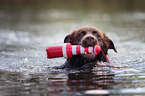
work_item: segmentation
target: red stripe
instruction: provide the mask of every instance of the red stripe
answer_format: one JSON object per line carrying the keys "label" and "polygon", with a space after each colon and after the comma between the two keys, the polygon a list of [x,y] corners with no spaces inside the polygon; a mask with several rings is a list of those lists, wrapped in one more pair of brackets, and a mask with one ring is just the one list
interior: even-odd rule
{"label": "red stripe", "polygon": [[72,82],[72,80],[67,80],[67,82]]}
{"label": "red stripe", "polygon": [[89,49],[88,51],[89,47],[85,47],[85,52],[88,53],[89,53]]}
{"label": "red stripe", "polygon": [[76,80],[76,82],[80,82],[80,80]]}
{"label": "red stripe", "polygon": [[77,45],[76,48],[76,52],[77,54],[81,54],[80,49],[80,45]]}
{"label": "red stripe", "polygon": [[80,90],[79,86],[76,86],[76,90],[79,91]]}
{"label": "red stripe", "polygon": [[89,86],[85,85],[82,87],[85,89],[89,89]]}
{"label": "red stripe", "polygon": [[70,53],[70,59],[72,56],[72,45],[70,45],[70,51],[69,49]]}
{"label": "red stripe", "polygon": [[66,48],[66,53],[68,58],[71,58],[72,56],[72,47],[71,43],[67,43]]}

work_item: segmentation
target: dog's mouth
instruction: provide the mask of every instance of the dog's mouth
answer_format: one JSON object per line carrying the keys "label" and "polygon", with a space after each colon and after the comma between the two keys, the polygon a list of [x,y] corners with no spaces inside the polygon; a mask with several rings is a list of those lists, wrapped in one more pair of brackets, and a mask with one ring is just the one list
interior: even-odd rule
{"label": "dog's mouth", "polygon": [[94,54],[86,54],[82,55],[84,59],[86,59],[88,61],[94,60],[96,55],[97,54],[92,53]]}
{"label": "dog's mouth", "polygon": [[[94,60],[96,55],[97,54],[94,53],[90,54],[86,54],[82,55],[85,60],[90,61]],[[93,47],[98,44],[94,43],[88,43],[86,46],[85,44],[81,46],[85,47]]]}
{"label": "dog's mouth", "polygon": [[[98,45],[99,47],[98,40],[93,37],[90,36],[85,38],[81,41],[81,46],[86,47],[95,47],[93,46]],[[96,54],[94,53],[92,54],[86,54],[82,55],[84,59],[90,61],[95,59]]]}

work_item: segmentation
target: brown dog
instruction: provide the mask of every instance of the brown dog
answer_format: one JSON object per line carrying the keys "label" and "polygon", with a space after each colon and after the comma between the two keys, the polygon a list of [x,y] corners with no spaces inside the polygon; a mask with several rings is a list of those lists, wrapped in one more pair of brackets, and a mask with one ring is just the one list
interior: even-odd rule
{"label": "brown dog", "polygon": [[[117,52],[116,48],[115,48],[114,44],[111,39],[108,38],[105,34],[106,33],[103,33],[95,27],[93,27],[85,26],[80,28],[76,30],[75,30],[71,33],[65,37],[64,42],[65,43],[71,43],[73,45],[82,45],[84,47],[92,46],[92,47],[96,45],[100,46],[103,51],[104,51],[105,55],[109,54],[108,53],[108,49],[114,49],[115,52]],[[77,68],[81,67],[87,63],[92,62],[102,61],[105,62],[107,61],[102,52],[98,53],[97,55],[93,54],[77,55],[72,56],[72,58],[68,58],[66,62],[61,68]]]}

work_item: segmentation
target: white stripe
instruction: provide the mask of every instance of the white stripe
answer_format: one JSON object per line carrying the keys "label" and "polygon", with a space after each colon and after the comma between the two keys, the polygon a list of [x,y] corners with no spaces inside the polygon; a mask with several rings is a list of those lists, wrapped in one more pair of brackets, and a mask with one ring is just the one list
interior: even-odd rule
{"label": "white stripe", "polygon": [[93,47],[89,47],[89,49],[88,47],[89,53],[93,53]]}
{"label": "white stripe", "polygon": [[84,46],[83,48],[81,45],[80,50],[81,54],[85,54]]}
{"label": "white stripe", "polygon": [[72,55],[76,55],[77,54],[76,51],[76,45],[73,45],[72,48]]}
{"label": "white stripe", "polygon": [[63,52],[63,57],[64,57],[68,58],[66,52],[66,44],[63,44],[62,50]]}

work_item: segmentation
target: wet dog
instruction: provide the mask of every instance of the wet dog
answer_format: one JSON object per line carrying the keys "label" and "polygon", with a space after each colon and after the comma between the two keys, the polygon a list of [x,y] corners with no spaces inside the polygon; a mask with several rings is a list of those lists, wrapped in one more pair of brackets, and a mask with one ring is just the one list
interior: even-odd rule
{"label": "wet dog", "polygon": [[113,49],[116,53],[117,51],[112,40],[108,38],[105,34],[95,27],[91,26],[92,27],[86,26],[85,26],[80,28],[76,30],[75,30],[71,33],[66,36],[64,40],[64,43],[71,43],[73,45],[80,45],[84,47],[90,47],[88,46],[94,47],[96,45],[100,46],[103,51],[105,55],[105,56],[104,56],[102,52],[98,53],[97,55],[95,54],[76,55],[72,56],[72,58],[68,58],[63,66],[60,67],[63,68],[67,68],[71,69],[76,68],[80,68],[86,64],[94,62],[101,61],[105,62],[107,61],[105,57],[106,55],[107,57],[108,51],[108,49]]}

